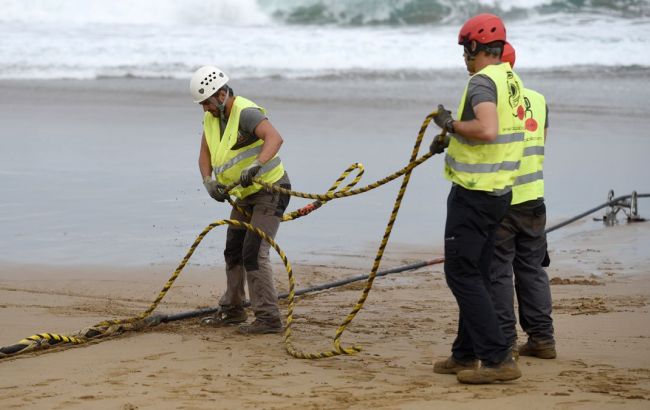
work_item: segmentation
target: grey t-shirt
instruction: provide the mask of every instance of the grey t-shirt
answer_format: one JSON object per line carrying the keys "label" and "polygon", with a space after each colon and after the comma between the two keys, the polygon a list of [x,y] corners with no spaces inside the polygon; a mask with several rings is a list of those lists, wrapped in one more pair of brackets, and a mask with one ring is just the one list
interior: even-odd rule
{"label": "grey t-shirt", "polygon": [[546,115],[544,128],[547,129],[548,129],[549,123],[549,113],[548,106],[547,104],[545,108],[546,110]]}
{"label": "grey t-shirt", "polygon": [[493,81],[486,75],[479,74],[472,77],[468,85],[467,91],[467,95],[462,115],[460,120],[465,121],[475,120],[475,116],[473,108],[480,103],[485,102],[490,102],[497,103],[497,88]]}
{"label": "grey t-shirt", "polygon": [[[250,145],[258,140],[254,133],[255,128],[264,120],[268,118],[260,109],[253,107],[249,107],[242,110],[240,114],[239,126],[237,142],[235,144],[231,149],[238,149]],[[222,117],[220,130],[222,137],[227,124],[227,123]]]}

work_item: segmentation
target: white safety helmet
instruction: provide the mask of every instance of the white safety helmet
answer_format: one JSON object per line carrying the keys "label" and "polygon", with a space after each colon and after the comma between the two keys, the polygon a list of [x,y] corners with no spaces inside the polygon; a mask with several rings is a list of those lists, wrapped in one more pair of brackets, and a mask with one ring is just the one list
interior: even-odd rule
{"label": "white safety helmet", "polygon": [[191,78],[190,87],[190,91],[195,103],[200,103],[210,97],[214,94],[229,81],[229,77],[220,69],[214,66],[203,66],[196,71]]}

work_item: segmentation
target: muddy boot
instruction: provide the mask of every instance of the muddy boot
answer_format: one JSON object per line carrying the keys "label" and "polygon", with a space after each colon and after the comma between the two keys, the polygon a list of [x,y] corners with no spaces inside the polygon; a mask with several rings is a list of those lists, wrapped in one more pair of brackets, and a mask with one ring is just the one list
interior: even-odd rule
{"label": "muddy boot", "polygon": [[516,340],[515,340],[512,345],[511,348],[512,356],[515,361],[518,361],[520,356],[519,347]]}
{"label": "muddy boot", "polygon": [[222,306],[215,315],[202,318],[200,323],[202,326],[221,327],[229,326],[245,322],[247,318],[247,315],[243,307],[228,307]]}
{"label": "muddy boot", "polygon": [[434,373],[443,374],[456,374],[460,371],[465,370],[472,370],[477,368],[478,364],[478,360],[458,361],[451,356],[444,360],[436,361],[434,364]]}
{"label": "muddy boot", "polygon": [[535,357],[543,359],[554,359],[557,355],[554,341],[534,341],[533,339],[529,338],[527,342],[519,346],[519,354],[522,356],[528,356]]}
{"label": "muddy boot", "polygon": [[282,323],[280,319],[273,321],[263,321],[259,319],[255,319],[251,324],[247,324],[239,326],[238,332],[242,334],[275,334],[283,332],[283,327]]}
{"label": "muddy boot", "polygon": [[470,370],[464,370],[457,373],[457,378],[459,382],[469,384],[488,384],[500,381],[509,381],[521,377],[521,372],[518,367],[511,354],[509,354],[505,360],[495,365],[490,365],[482,364],[478,369]]}

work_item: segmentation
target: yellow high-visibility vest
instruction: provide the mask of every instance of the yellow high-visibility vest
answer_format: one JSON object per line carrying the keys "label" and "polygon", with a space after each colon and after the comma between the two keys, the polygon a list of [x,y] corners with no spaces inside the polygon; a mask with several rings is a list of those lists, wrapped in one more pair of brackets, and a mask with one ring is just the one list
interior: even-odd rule
{"label": "yellow high-visibility vest", "polygon": [[[504,63],[496,65],[489,65],[474,75],[486,75],[495,83],[497,92],[498,134],[496,140],[490,142],[464,138],[460,135],[452,134],[445,159],[445,178],[467,189],[491,192],[497,194],[507,193],[511,190],[515,179],[516,173],[519,168],[523,150],[524,130],[523,84],[517,74],[513,71],[508,63]],[[459,105],[456,118],[463,122],[462,115],[466,100],[468,87],[467,85]]]}
{"label": "yellow high-visibility vest", "polygon": [[[240,114],[243,109],[251,107],[257,108],[266,114],[266,110],[247,99],[237,95],[234,100],[224,133],[222,138],[220,132],[220,119],[209,112],[205,112],[204,116],[203,127],[206,140],[210,153],[213,172],[218,182],[224,185],[229,185],[239,180],[242,170],[256,160],[261,151],[264,141],[260,140],[236,150],[230,149],[238,142]],[[263,165],[257,177],[268,183],[274,183],[282,177],[285,171],[280,159],[277,155]],[[242,199],[263,189],[261,185],[254,183],[250,186],[245,188],[238,186],[231,190],[230,194]]]}
{"label": "yellow high-visibility vest", "polygon": [[546,104],[545,97],[541,94],[535,91],[528,89],[524,89],[525,121],[525,133],[523,154],[521,164],[514,183],[512,201],[513,205],[544,197],[544,188],[543,171],[545,140],[546,112]]}

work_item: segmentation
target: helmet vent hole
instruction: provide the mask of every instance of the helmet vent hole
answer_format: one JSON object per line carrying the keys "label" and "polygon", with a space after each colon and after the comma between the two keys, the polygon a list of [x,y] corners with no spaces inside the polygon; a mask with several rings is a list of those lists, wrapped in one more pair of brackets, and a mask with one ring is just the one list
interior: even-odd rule
{"label": "helmet vent hole", "polygon": [[480,29],[478,32],[479,34],[482,33],[483,33],[484,29]]}
{"label": "helmet vent hole", "polygon": [[493,27],[491,30],[492,34],[493,33],[496,31],[496,27]]}

